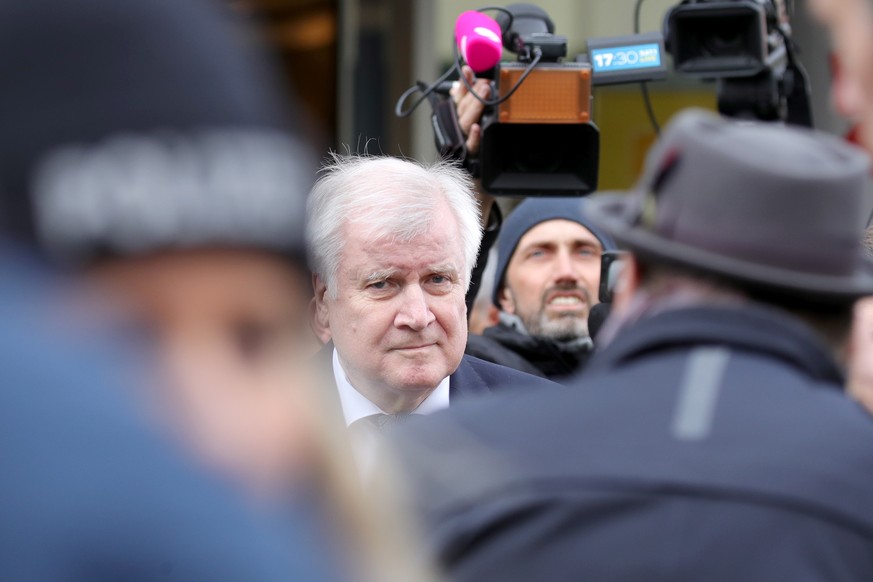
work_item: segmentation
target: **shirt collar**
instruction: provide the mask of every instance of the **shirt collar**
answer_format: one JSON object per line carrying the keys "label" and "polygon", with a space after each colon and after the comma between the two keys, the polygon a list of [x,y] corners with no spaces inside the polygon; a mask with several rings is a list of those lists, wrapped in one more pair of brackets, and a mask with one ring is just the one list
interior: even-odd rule
{"label": "shirt collar", "polygon": [[[336,348],[333,349],[333,370],[335,381],[338,391],[345,421],[347,426],[362,418],[376,414],[387,414],[357,390],[350,382],[340,362]],[[450,377],[446,377],[438,385],[434,391],[430,393],[412,414],[427,415],[449,407]]]}

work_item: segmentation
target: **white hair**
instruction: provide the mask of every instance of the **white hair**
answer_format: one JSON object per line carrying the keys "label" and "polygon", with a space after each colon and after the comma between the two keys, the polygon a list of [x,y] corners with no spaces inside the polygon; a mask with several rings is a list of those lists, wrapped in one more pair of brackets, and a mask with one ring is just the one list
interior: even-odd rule
{"label": "white hair", "polygon": [[469,287],[472,269],[475,265],[482,236],[479,204],[475,197],[472,181],[467,173],[452,163],[442,161],[428,165],[398,158],[363,155],[340,156],[334,153],[331,160],[322,168],[321,175],[312,190],[308,201],[306,234],[313,271],[322,277],[331,296],[337,297],[336,279],[344,244],[343,229],[348,223],[366,224],[374,238],[389,237],[400,242],[407,242],[425,233],[432,226],[440,201],[447,203],[457,223],[465,260],[463,273],[465,288]]}

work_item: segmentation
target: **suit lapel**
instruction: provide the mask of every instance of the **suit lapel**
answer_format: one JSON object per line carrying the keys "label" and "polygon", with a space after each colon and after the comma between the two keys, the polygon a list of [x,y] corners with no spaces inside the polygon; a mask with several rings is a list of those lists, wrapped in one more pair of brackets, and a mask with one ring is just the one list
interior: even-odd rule
{"label": "suit lapel", "polygon": [[491,392],[490,388],[483,377],[470,361],[467,356],[464,356],[458,368],[450,377],[450,404],[454,402],[456,398],[461,399],[471,396],[478,395],[487,394]]}

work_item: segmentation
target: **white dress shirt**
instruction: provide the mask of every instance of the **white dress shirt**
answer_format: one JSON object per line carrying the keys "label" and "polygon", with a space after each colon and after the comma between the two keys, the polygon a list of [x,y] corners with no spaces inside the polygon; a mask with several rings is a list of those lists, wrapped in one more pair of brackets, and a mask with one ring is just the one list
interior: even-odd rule
{"label": "white dress shirt", "polygon": [[[345,421],[347,426],[362,418],[376,414],[388,414],[353,387],[341,365],[336,348],[333,350],[333,371],[336,385],[338,390]],[[411,414],[427,415],[449,407],[450,378],[446,377],[439,384]]]}
{"label": "white dress shirt", "polygon": [[[334,347],[333,356],[333,371],[347,428],[358,420],[376,414],[388,414],[353,387],[341,365],[336,349]],[[366,481],[372,470],[379,454],[382,436],[372,429],[357,431],[351,440],[352,452],[362,478]],[[437,387],[411,414],[426,415],[447,408],[449,404],[449,391],[450,377],[445,377]]]}

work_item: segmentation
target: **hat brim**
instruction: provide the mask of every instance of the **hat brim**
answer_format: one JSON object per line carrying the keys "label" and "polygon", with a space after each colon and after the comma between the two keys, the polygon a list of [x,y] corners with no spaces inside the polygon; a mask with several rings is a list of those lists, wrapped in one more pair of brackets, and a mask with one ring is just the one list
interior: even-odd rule
{"label": "hat brim", "polygon": [[850,302],[860,297],[873,294],[873,263],[864,259],[855,272],[848,276],[835,276],[805,273],[771,266],[762,265],[722,255],[661,237],[657,233],[626,223],[631,195],[624,193],[604,193],[588,200],[588,210],[590,218],[614,237],[617,243],[642,258],[682,267],[687,267],[731,279],[750,287],[764,291],[779,292],[796,297],[824,303],[839,303]]}

